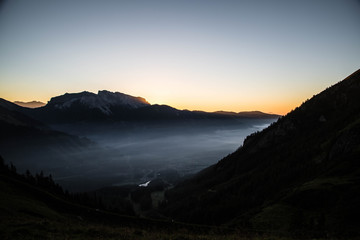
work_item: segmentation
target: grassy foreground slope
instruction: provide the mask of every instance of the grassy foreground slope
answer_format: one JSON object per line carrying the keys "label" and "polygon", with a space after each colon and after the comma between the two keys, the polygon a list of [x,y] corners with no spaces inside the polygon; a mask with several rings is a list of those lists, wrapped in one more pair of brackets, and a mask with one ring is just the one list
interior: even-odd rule
{"label": "grassy foreground slope", "polygon": [[221,228],[178,223],[170,221],[160,221],[124,216],[113,213],[87,207],[70,201],[56,189],[52,190],[53,186],[44,187],[45,185],[31,183],[27,177],[17,174],[14,169],[1,164],[0,175],[0,239],[104,239],[155,240],[162,239],[175,240],[210,239],[219,240],[266,239],[269,235],[259,235],[255,233],[243,232],[238,229]]}

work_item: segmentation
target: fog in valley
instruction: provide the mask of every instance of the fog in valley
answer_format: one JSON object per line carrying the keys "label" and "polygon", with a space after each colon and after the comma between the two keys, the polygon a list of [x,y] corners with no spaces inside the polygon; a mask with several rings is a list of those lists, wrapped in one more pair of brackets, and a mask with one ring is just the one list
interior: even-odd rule
{"label": "fog in valley", "polygon": [[118,124],[114,125],[110,124],[99,126],[81,125],[75,126],[67,125],[51,126],[54,128],[83,138],[86,146],[77,146],[45,143],[22,148],[4,151],[4,158],[9,162],[13,162],[21,173],[28,169],[33,173],[42,171],[46,174],[52,174],[54,180],[66,189],[74,192],[94,190],[106,186],[120,186],[130,184],[140,185],[157,178],[161,178],[167,182],[173,184],[217,162],[240,147],[245,137],[253,132],[261,130],[270,124],[274,119],[260,120],[243,120],[230,123],[226,121],[208,122],[200,122],[189,124],[139,124],[127,125]]}

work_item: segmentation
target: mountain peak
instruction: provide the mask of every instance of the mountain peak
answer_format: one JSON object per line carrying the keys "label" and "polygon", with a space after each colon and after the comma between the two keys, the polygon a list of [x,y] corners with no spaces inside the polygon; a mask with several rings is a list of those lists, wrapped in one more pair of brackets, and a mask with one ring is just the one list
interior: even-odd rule
{"label": "mountain peak", "polygon": [[121,103],[123,104],[121,105],[128,105],[132,107],[133,108],[138,108],[140,104],[141,106],[150,105],[144,98],[140,97],[133,97],[133,96],[118,92],[112,92],[105,90],[98,91],[98,96],[108,103],[112,103],[115,105]]}
{"label": "mountain peak", "polygon": [[58,109],[65,109],[70,107],[74,104],[79,104],[88,108],[93,109],[98,109],[102,112],[108,115],[112,114],[111,107],[116,106],[120,106],[130,108],[137,108],[145,106],[150,105],[144,98],[132,96],[118,92],[112,92],[105,90],[101,90],[103,91],[98,91],[98,94],[93,93],[85,91],[78,93],[66,93],[60,96],[54,97],[49,101],[48,105],[51,105]]}

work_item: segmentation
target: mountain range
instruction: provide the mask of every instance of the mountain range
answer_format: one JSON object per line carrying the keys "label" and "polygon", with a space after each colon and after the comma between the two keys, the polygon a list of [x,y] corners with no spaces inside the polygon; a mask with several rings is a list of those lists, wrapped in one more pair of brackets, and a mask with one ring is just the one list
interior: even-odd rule
{"label": "mountain range", "polygon": [[103,90],[98,92],[98,94],[84,91],[79,93],[67,93],[63,95],[52,98],[45,106],[32,109],[28,108],[21,108],[17,106],[13,106],[3,98],[0,102],[0,106],[6,107],[20,112],[39,121],[50,124],[85,122],[97,122],[110,121],[114,122],[125,121],[137,121],[141,122],[152,121],[178,121],[202,119],[235,119],[254,118],[265,119],[278,118],[280,115],[272,114],[268,114],[257,111],[249,112],[225,112],[221,111],[212,113],[199,111],[180,110],[166,105],[150,104],[143,98],[139,97],[135,97],[118,92],[111,92]]}

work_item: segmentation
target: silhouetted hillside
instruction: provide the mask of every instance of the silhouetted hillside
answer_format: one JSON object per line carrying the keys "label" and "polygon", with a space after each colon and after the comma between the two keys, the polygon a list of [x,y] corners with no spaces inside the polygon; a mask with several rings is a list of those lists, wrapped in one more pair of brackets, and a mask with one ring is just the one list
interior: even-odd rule
{"label": "silhouetted hillside", "polygon": [[240,239],[248,234],[239,232],[235,233],[233,229],[219,228],[213,228],[206,226],[184,224],[171,221],[161,221],[122,215],[116,213],[103,210],[98,208],[97,203],[92,207],[88,207],[89,200],[78,195],[74,195],[63,192],[62,188],[53,181],[51,176],[46,176],[41,173],[33,176],[28,172],[23,175],[18,174],[14,165],[8,166],[4,164],[4,161],[0,155],[0,238],[4,240],[23,239],[141,239],[145,240],[170,239],[185,239],[189,240],[202,239]]}
{"label": "silhouetted hillside", "polygon": [[163,212],[180,221],[214,224],[226,224],[240,226],[282,234],[293,234],[307,236],[332,236],[347,237],[360,234],[360,110],[360,69],[344,80],[313,97],[266,129],[247,137],[242,147],[216,164],[204,170],[192,179],[181,184],[167,193],[168,203]]}
{"label": "silhouetted hillside", "polygon": [[61,159],[61,154],[70,154],[76,151],[85,150],[95,146],[95,144],[86,138],[82,138],[53,130],[45,124],[22,113],[24,108],[1,99],[0,104],[0,154],[6,158],[17,163],[23,167],[21,170],[30,169],[35,169],[39,170],[44,169],[44,166],[53,164],[55,166],[74,159]]}

